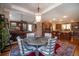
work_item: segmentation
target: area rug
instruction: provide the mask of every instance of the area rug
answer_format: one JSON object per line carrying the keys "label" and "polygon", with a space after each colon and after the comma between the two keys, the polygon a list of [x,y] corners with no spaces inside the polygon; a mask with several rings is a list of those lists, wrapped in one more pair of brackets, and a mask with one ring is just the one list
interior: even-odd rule
{"label": "area rug", "polygon": [[[65,47],[65,44],[63,42],[59,41],[56,43],[55,50],[55,55],[53,56],[73,56],[74,55],[75,47],[74,45],[70,44]],[[10,56],[21,56],[20,53],[20,51],[18,47],[15,48],[11,50],[13,51],[10,52]],[[24,56],[36,56],[35,53],[36,52],[32,52],[27,55],[27,54]],[[39,56],[45,56],[40,52],[39,52]]]}
{"label": "area rug", "polygon": [[59,40],[56,45],[55,48],[55,56],[73,56],[75,51],[76,46],[75,46],[71,44],[66,44],[63,42],[62,42]]}
{"label": "area rug", "polygon": [[[20,51],[18,47],[15,47],[15,48],[11,50],[10,55],[11,56],[21,56]],[[31,53],[24,55],[27,56],[36,56],[35,52],[29,52]],[[45,56],[43,54],[39,52],[39,56]]]}

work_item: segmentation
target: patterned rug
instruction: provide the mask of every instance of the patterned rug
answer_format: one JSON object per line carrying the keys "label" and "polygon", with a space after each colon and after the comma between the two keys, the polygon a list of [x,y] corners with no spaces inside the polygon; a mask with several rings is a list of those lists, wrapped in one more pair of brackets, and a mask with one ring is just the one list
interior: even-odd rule
{"label": "patterned rug", "polygon": [[[73,56],[74,55],[75,47],[76,46],[74,46],[70,44],[69,44],[66,46],[63,42],[59,41],[56,43],[55,50],[55,56]],[[10,54],[10,56],[21,56],[20,53],[19,48],[17,47],[13,49],[12,50]],[[25,56],[36,56],[35,53],[36,52],[32,52],[27,55]],[[40,52],[39,52],[39,56],[45,56]]]}
{"label": "patterned rug", "polygon": [[71,44],[67,44],[63,42],[62,42],[59,40],[56,45],[55,50],[55,56],[73,56],[75,51],[76,46],[75,46]]}
{"label": "patterned rug", "polygon": [[[12,50],[10,54],[10,56],[21,56],[20,51],[17,46],[16,48],[12,49]],[[31,52],[31,53],[25,55],[28,56],[36,56],[35,52]],[[43,54],[39,52],[39,56],[45,56]]]}

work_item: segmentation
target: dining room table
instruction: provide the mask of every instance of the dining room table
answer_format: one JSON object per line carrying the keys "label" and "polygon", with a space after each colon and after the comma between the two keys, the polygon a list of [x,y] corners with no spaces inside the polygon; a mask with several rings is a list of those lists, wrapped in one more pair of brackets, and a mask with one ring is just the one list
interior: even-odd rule
{"label": "dining room table", "polygon": [[28,44],[29,45],[37,47],[36,48],[35,53],[37,57],[39,54],[38,48],[41,46],[43,46],[47,45],[48,41],[48,38],[44,37],[29,37],[31,38],[27,38],[23,39],[24,43]]}

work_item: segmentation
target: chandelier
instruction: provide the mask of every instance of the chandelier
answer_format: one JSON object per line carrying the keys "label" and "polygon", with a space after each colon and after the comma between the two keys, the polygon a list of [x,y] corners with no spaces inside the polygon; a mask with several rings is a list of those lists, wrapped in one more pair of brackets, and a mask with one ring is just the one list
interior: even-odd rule
{"label": "chandelier", "polygon": [[38,3],[38,8],[37,9],[38,13],[35,14],[35,18],[36,22],[40,22],[41,20],[41,15],[39,11],[40,11],[39,5]]}

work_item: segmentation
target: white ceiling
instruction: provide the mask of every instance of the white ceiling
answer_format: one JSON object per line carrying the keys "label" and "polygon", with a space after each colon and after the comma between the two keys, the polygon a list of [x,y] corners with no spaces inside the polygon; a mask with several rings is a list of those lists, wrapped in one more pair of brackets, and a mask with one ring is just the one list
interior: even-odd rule
{"label": "white ceiling", "polygon": [[[63,4],[57,7],[52,10],[51,10],[43,15],[43,19],[47,19],[58,18],[62,18],[64,16],[69,16],[67,17],[71,18],[75,19],[73,18],[77,19],[78,18],[79,20],[79,4],[77,3],[68,3],[70,4],[67,3],[65,4]],[[48,16],[49,15],[51,16]]]}
{"label": "white ceiling", "polygon": [[12,5],[14,5],[19,6],[28,10],[33,12],[37,13],[37,9],[39,4],[40,10],[40,12],[42,12],[51,6],[55,4],[56,3],[51,4],[51,3],[46,4],[42,3],[38,4],[38,3],[16,3]]}
{"label": "white ceiling", "polygon": [[[68,21],[73,19],[76,20],[77,19],[78,21],[79,17],[79,3],[62,3],[64,4],[60,3],[62,4],[54,3],[39,3],[40,11],[40,12],[42,15],[42,19],[45,20],[53,20],[51,19],[56,18],[58,20],[62,19],[63,16],[68,16],[68,18],[64,20]],[[35,13],[37,13],[37,9],[38,5],[37,3],[14,3],[10,4],[12,3],[8,4],[7,3],[5,4],[7,9],[8,7],[11,11],[11,15],[12,13],[14,17],[12,18],[16,20],[17,19],[18,20],[22,20],[30,22],[33,22],[35,20],[34,15],[35,17]],[[16,17],[15,15],[16,13]]]}

